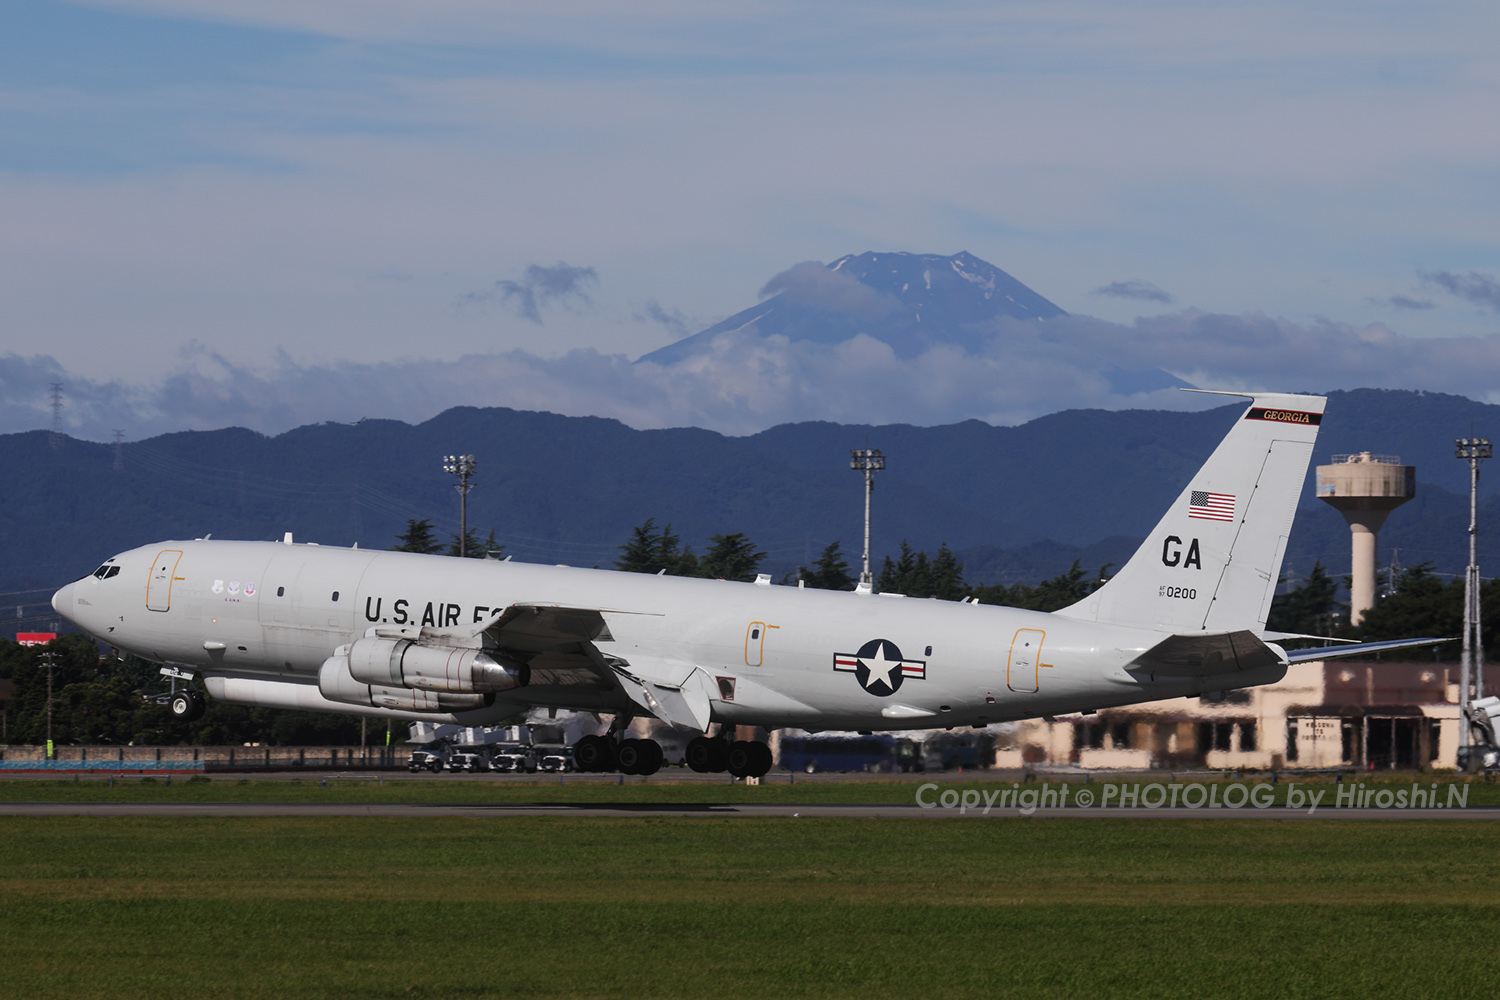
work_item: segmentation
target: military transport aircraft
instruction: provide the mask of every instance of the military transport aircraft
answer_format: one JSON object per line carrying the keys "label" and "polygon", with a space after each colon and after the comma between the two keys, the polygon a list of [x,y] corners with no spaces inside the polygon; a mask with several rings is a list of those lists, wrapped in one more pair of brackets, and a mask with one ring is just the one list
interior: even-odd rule
{"label": "military transport aircraft", "polygon": [[[1080,603],[1052,613],[872,593],[866,584],[849,593],[772,585],[768,576],[740,583],[304,544],[210,540],[160,542],[121,553],[53,596],[54,609],[104,642],[198,679],[211,698],[224,702],[479,726],[541,706],[611,714],[609,732],[582,738],[573,749],[580,769],[652,774],[663,764],[659,743],[623,737],[633,717],[651,717],[700,735],[687,745],[693,769],[759,776],[771,768],[770,750],[760,741],[733,740],[735,725],[835,730],[948,728],[1067,713],[1276,682],[1293,662],[1438,641],[1418,639],[1286,652],[1264,626],[1326,400],[1319,396],[1235,393],[1251,404],[1122,570]],[[190,686],[171,701],[179,717],[200,714],[204,704]]]}

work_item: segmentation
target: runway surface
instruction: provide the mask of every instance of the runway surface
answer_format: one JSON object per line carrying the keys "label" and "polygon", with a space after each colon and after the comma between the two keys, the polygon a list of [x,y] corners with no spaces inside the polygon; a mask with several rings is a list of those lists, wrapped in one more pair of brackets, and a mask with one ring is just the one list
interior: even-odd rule
{"label": "runway surface", "polygon": [[[1014,808],[971,809],[923,808],[916,805],[678,804],[455,804],[232,803],[0,803],[0,816],[166,817],[459,817],[500,819],[519,816],[590,817],[811,818],[990,819],[1022,817],[1021,811]],[[1233,820],[1449,820],[1490,821],[1500,819],[1500,807],[1397,809],[1323,807],[1314,810],[1278,808],[1039,808],[1026,814],[1033,818],[1089,819],[1094,818]]]}

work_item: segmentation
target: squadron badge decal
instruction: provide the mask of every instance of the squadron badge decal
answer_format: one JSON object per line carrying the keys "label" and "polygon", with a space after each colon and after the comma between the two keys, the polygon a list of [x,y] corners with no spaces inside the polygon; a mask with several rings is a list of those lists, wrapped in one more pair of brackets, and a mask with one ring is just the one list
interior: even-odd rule
{"label": "squadron badge decal", "polygon": [[873,695],[884,696],[895,694],[906,678],[925,679],[926,661],[905,659],[894,642],[883,639],[873,639],[862,645],[857,653],[851,654],[838,653],[834,655],[833,667],[835,671],[854,673],[862,688]]}

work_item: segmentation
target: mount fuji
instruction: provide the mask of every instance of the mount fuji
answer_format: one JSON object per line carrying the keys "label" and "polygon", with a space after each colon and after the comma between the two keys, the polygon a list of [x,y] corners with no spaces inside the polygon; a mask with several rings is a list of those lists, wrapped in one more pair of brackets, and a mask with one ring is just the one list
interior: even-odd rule
{"label": "mount fuji", "polygon": [[[897,358],[908,361],[939,347],[957,348],[972,356],[987,352],[1020,322],[1045,328],[1027,332],[1066,347],[1066,330],[1046,331],[1047,322],[1069,317],[1065,311],[1001,269],[965,251],[952,255],[870,252],[842,257],[825,266],[816,262],[800,263],[776,276],[760,291],[765,300],[693,335],[637,359],[669,367],[712,352],[715,341],[723,337],[783,338],[792,343],[839,344],[862,335],[888,345]],[[1116,392],[1131,394],[1190,385],[1165,371],[1104,365],[1102,372]],[[1087,367],[1099,367],[1094,358],[1078,358]]]}

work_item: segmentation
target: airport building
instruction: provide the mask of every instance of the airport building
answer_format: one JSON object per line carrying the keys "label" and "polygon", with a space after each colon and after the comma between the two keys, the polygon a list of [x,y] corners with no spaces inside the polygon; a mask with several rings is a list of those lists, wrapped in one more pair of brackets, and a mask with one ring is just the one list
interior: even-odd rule
{"label": "airport building", "polygon": [[1000,767],[1076,765],[1081,768],[1182,768],[1238,769],[1343,768],[1369,769],[1456,768],[1459,737],[1459,664],[1430,662],[1351,663],[1334,660],[1292,664],[1282,682],[1195,698],[1170,699],[1080,715],[1024,721],[999,743],[995,764]]}

